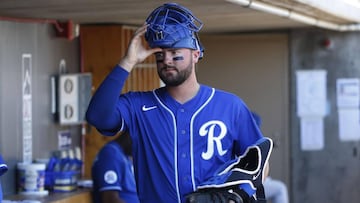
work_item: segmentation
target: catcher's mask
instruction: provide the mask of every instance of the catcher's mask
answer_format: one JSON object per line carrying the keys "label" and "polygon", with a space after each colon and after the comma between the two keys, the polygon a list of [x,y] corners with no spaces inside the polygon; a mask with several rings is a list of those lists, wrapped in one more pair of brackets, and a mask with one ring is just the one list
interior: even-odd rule
{"label": "catcher's mask", "polygon": [[145,38],[151,48],[159,47],[162,48],[187,48],[195,50],[200,50],[200,58],[202,58],[204,50],[199,40],[198,33],[201,28],[202,28],[203,24],[200,20],[193,15],[191,11],[186,8],[175,3],[167,3],[157,8],[150,14],[146,20],[148,27],[145,36]]}

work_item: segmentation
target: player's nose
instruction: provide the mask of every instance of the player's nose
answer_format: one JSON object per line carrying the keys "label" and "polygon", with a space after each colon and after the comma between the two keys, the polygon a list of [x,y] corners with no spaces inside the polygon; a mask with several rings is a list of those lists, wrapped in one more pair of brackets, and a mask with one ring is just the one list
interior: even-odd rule
{"label": "player's nose", "polygon": [[173,58],[172,54],[165,52],[164,55],[164,61],[163,59],[164,64],[168,65],[172,65],[174,61]]}

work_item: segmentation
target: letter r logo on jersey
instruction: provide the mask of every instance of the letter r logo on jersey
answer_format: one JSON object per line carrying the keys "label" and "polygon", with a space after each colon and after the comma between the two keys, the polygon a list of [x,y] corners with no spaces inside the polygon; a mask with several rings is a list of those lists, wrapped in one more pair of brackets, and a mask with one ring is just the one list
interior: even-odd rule
{"label": "letter r logo on jersey", "polygon": [[[215,144],[217,150],[220,155],[223,155],[228,151],[223,149],[221,141],[225,136],[227,132],[227,128],[225,124],[221,121],[217,120],[213,120],[211,121],[206,122],[208,123],[203,124],[199,130],[200,137],[201,136],[208,136],[207,143],[207,151],[202,153],[202,158],[206,160],[209,160],[214,154]],[[215,129],[217,126],[220,130],[219,132],[216,136],[215,134]]]}

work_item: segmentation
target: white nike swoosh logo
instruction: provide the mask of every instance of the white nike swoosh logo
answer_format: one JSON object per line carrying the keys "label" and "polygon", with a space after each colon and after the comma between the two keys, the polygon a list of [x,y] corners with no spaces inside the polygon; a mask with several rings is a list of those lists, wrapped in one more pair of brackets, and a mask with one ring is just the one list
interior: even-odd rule
{"label": "white nike swoosh logo", "polygon": [[254,177],[253,175],[253,180],[256,180],[258,178],[262,171],[260,169],[259,171]]}
{"label": "white nike swoosh logo", "polygon": [[153,106],[147,107],[144,105],[142,107],[142,111],[147,111],[157,108],[157,106]]}

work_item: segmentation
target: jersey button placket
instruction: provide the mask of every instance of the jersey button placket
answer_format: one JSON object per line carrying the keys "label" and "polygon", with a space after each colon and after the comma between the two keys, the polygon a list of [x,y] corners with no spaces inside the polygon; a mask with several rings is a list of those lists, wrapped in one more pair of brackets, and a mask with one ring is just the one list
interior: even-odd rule
{"label": "jersey button placket", "polygon": [[191,179],[190,176],[184,176],[183,179],[184,182],[189,183]]}
{"label": "jersey button placket", "polygon": [[181,152],[181,157],[186,159],[187,157],[187,155],[184,151],[182,154]]}
{"label": "jersey button placket", "polygon": [[186,193],[184,192],[188,193],[192,188],[191,179],[190,157],[189,155],[190,149],[190,137],[189,133],[190,131],[189,127],[190,119],[185,108],[181,107],[177,109],[176,113],[178,132],[178,159],[179,165],[178,163],[179,179],[180,183],[178,183],[182,185],[183,190],[179,192]]}
{"label": "jersey button placket", "polygon": [[[185,109],[184,108],[180,108],[179,111],[182,116],[184,115],[182,115],[185,111]],[[183,129],[179,132],[181,132],[181,135],[186,135],[186,131],[187,130]]]}

